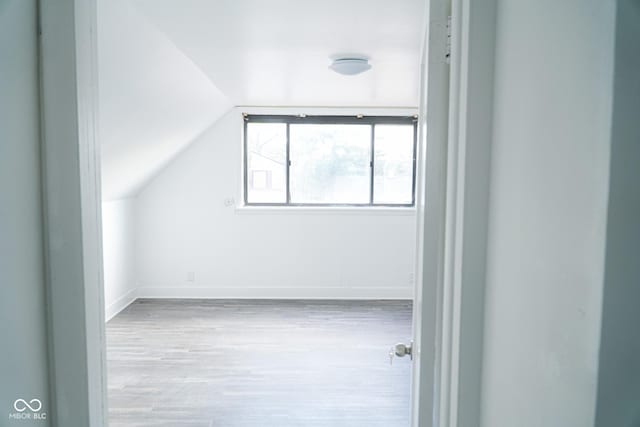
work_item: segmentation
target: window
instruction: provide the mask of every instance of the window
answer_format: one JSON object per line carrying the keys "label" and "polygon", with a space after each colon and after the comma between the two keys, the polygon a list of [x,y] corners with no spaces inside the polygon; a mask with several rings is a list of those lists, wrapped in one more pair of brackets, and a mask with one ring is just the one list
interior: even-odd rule
{"label": "window", "polygon": [[310,117],[245,115],[245,160],[244,165],[245,205],[335,206],[414,206],[415,178],[416,125],[414,117],[376,117],[318,116]]}

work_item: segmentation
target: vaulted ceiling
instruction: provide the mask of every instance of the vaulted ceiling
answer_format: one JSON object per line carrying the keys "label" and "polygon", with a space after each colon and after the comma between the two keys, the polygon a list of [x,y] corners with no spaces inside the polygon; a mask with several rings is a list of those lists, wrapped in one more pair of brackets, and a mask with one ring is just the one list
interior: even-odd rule
{"label": "vaulted ceiling", "polygon": [[[283,0],[99,0],[98,17],[98,48],[100,103],[100,133],[103,162],[103,195],[105,199],[114,199],[133,195],[178,153],[230,108],[237,105],[268,106],[321,106],[416,107],[418,103],[418,72],[424,0],[325,0],[321,1]],[[359,76],[341,76],[329,70],[330,56],[342,53],[357,53],[369,56],[374,69]]]}

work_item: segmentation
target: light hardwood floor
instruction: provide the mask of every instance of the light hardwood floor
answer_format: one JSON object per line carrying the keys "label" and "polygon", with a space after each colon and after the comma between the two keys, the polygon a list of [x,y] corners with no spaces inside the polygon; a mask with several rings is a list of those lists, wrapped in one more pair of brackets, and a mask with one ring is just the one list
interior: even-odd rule
{"label": "light hardwood floor", "polygon": [[109,415],[111,427],[129,426],[276,427],[301,426],[345,427],[384,426],[405,427],[409,425],[410,374],[411,364],[408,358],[396,360],[389,365],[388,350],[395,343],[408,341],[411,331],[411,301],[206,300],[142,300],[136,301],[107,324]]}

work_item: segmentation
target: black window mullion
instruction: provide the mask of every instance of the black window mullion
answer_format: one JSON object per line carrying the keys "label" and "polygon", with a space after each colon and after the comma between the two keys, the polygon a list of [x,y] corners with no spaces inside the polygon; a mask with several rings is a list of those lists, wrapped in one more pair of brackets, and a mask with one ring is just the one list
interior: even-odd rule
{"label": "black window mullion", "polygon": [[248,129],[248,118],[245,116],[243,116],[244,138],[244,148],[243,152],[244,160],[244,201],[245,205],[249,204],[248,199],[248,145],[247,141],[248,137],[247,135]]}
{"label": "black window mullion", "polygon": [[416,181],[417,175],[416,177],[417,169],[417,139],[418,129],[417,118],[413,125],[413,159],[412,192],[412,199],[411,206],[415,206],[416,198]]}
{"label": "black window mullion", "polygon": [[286,121],[286,204],[291,204],[290,181],[290,168],[291,164],[290,155],[290,123]]}
{"label": "black window mullion", "polygon": [[371,124],[371,146],[370,169],[370,193],[369,204],[372,205],[374,204],[374,173],[375,151],[375,124]]}

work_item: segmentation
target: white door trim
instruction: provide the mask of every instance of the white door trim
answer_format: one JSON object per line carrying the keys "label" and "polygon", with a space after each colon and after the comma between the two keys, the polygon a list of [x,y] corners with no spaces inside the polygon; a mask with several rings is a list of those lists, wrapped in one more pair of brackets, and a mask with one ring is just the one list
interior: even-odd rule
{"label": "white door trim", "polygon": [[97,139],[97,103],[96,0],[59,0],[54,2],[39,0],[40,38],[40,60],[43,188],[45,233],[45,246],[50,390],[49,419],[53,426],[76,427],[100,427],[106,425],[106,371],[101,231],[100,150]]}
{"label": "white door trim", "polygon": [[[414,323],[415,339],[419,343],[414,380],[414,426],[453,427],[476,427],[480,424],[484,326],[484,302],[491,149],[496,7],[495,0],[476,2],[469,0],[432,0],[429,9],[429,42],[426,51],[428,71],[423,77],[424,82],[421,106],[421,136],[426,135],[427,157],[420,162],[426,166],[426,187],[418,189],[426,194],[418,207],[418,228],[424,247],[418,247],[417,300],[423,315]],[[450,27],[450,67],[445,91],[439,86],[444,81],[441,51],[443,28],[447,15],[451,16]]]}
{"label": "white door trim", "polygon": [[490,165],[491,155],[496,4],[495,0],[479,2],[470,0],[454,0],[452,4],[451,83],[449,142],[448,208],[447,221],[445,289],[449,289],[443,310],[449,318],[448,341],[443,350],[449,362],[447,376],[449,396],[441,401],[447,401],[447,426],[466,427],[478,426],[481,419],[481,398],[484,330],[484,298],[486,279],[486,257],[490,187]]}

